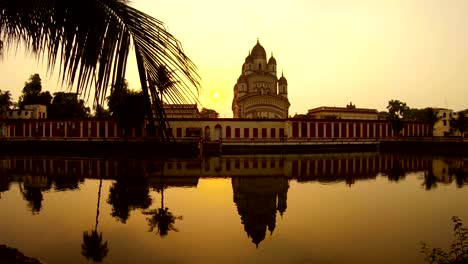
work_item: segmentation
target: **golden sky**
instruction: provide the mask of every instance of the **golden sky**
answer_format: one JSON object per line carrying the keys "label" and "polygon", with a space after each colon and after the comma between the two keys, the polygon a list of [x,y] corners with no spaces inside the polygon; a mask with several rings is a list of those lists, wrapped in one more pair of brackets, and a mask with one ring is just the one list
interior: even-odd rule
{"label": "golden sky", "polygon": [[[406,102],[410,107],[419,108],[430,106],[459,110],[468,108],[468,16],[468,0],[295,0],[219,1],[209,0],[189,1],[133,0],[133,6],[165,22],[167,27],[182,43],[185,51],[198,67],[203,89],[200,100],[204,107],[214,108],[224,117],[232,117],[231,104],[234,84],[241,72],[241,67],[248,52],[255,45],[258,37],[269,56],[273,52],[278,64],[278,72],[283,71],[289,85],[290,115],[305,113],[308,109],[320,106],[344,106],[350,102],[359,107],[373,108],[384,110],[389,100],[398,99]],[[42,76],[44,89],[54,92],[59,90],[56,77],[47,78],[45,68],[21,52],[16,53],[10,52],[0,63],[0,90],[11,90],[15,101],[30,74],[37,72]],[[130,61],[127,75],[131,88],[139,85],[135,62]]]}

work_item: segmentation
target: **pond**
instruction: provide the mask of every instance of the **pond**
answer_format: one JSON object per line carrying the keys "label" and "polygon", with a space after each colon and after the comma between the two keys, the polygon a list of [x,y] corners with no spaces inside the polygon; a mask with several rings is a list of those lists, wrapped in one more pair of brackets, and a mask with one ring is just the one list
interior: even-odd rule
{"label": "pond", "polygon": [[226,156],[198,159],[139,160],[125,159],[50,157],[0,157],[0,243],[17,248],[29,256],[36,257],[47,263],[86,263],[92,261],[107,263],[424,263],[424,255],[419,252],[422,240],[438,247],[448,248],[453,239],[451,216],[458,216],[468,222],[468,157],[416,156],[370,153],[336,154],[243,156]]}

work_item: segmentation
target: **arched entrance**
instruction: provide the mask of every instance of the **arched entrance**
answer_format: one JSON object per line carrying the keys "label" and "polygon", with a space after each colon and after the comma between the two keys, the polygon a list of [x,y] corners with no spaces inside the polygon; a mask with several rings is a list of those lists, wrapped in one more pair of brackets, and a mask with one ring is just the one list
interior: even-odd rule
{"label": "arched entrance", "polygon": [[204,139],[207,141],[211,140],[210,139],[210,127],[208,126],[206,126],[204,130]]}
{"label": "arched entrance", "polygon": [[215,126],[214,137],[213,139],[216,140],[221,140],[222,136],[222,128],[220,124],[218,124]]}

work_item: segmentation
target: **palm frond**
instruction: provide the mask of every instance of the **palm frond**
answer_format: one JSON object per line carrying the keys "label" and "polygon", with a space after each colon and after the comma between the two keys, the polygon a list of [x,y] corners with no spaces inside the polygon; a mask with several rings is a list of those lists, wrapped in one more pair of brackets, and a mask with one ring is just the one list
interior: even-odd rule
{"label": "palm frond", "polygon": [[[180,103],[197,101],[200,85],[196,66],[185,54],[179,41],[165,29],[162,22],[128,5],[126,0],[92,0],[68,1],[46,0],[1,0],[0,5],[0,42],[4,50],[16,47],[18,43],[23,43],[27,50],[34,54],[38,60],[45,59],[49,71],[53,71],[58,62],[62,84],[74,89],[84,97],[89,97],[94,87],[94,105],[102,103],[105,99],[111,83],[116,87],[124,80],[128,55],[134,45],[142,89],[150,102],[156,105],[160,104],[155,86],[161,83],[158,77],[158,70],[162,66],[167,67],[171,74],[173,87],[164,91],[172,101]],[[163,108],[155,107],[158,121],[165,123]]]}

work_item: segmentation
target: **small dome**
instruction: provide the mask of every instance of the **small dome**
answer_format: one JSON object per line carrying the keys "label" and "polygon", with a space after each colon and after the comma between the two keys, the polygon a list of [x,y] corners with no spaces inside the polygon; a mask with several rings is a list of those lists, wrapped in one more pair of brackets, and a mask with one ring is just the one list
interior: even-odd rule
{"label": "small dome", "polygon": [[238,79],[238,83],[247,83],[247,79],[246,79],[245,75],[242,74]]}
{"label": "small dome", "polygon": [[287,85],[287,81],[285,77],[283,75],[282,73],[282,75],[278,81],[279,83],[279,85]]}
{"label": "small dome", "polygon": [[245,63],[253,63],[253,59],[251,55],[249,54],[245,59]]}
{"label": "small dome", "polygon": [[257,39],[257,43],[252,50],[251,55],[254,59],[256,58],[265,59],[266,61],[266,54],[265,50],[260,44],[258,40]]}
{"label": "small dome", "polygon": [[271,56],[268,62],[268,64],[272,64],[276,65],[277,64],[276,59],[272,56]]}

